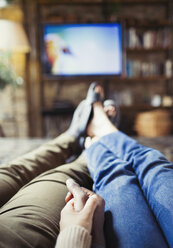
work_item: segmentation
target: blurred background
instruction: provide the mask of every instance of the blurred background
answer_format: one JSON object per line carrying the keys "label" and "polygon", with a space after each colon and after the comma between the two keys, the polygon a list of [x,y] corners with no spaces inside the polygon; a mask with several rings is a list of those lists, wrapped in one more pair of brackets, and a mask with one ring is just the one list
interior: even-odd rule
{"label": "blurred background", "polygon": [[[0,0],[0,137],[18,137],[22,138],[33,137],[41,137],[52,138],[66,130],[69,125],[73,112],[78,103],[85,98],[88,87],[92,81],[97,81],[102,84],[105,90],[106,98],[115,99],[120,108],[121,117],[119,129],[132,136],[153,137],[167,136],[171,137],[173,132],[173,122],[172,118],[173,110],[173,72],[172,68],[173,58],[173,4],[171,0],[77,0]],[[47,25],[82,24],[93,24],[96,23],[120,23],[122,32],[121,42],[122,52],[122,70],[120,75],[59,75],[45,68],[45,29]],[[66,48],[63,52],[70,55],[70,50]]]}

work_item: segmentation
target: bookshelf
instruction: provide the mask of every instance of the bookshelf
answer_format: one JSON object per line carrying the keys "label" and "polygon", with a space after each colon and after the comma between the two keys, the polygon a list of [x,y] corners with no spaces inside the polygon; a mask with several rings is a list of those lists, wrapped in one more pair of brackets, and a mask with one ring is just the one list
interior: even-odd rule
{"label": "bookshelf", "polygon": [[173,38],[172,35],[172,26],[169,20],[164,20],[152,22],[144,20],[139,21],[133,20],[126,21],[125,39],[126,61],[126,76],[130,78],[133,77],[139,77],[143,78],[152,77],[162,77],[163,80],[168,80],[172,78],[173,72],[173,68],[172,59],[170,55],[172,51]]}
{"label": "bookshelf", "polygon": [[[127,125],[122,126],[122,131],[135,134],[134,129],[134,121],[138,113],[148,111],[159,109],[164,109],[172,113],[173,109],[172,105],[168,106],[164,105],[164,96],[167,96],[173,99],[173,89],[172,85],[173,81],[173,60],[172,62],[173,54],[173,26],[169,19],[158,20],[156,21],[143,19],[139,20],[131,18],[125,20],[125,52],[126,60],[125,77],[120,79],[125,86],[131,85],[131,89],[137,87],[141,89],[139,96],[133,99],[133,94],[129,94],[131,104],[127,105],[122,103],[120,107],[122,118],[126,117],[128,121]],[[160,98],[160,104],[154,106],[156,97]],[[120,99],[122,95],[120,92]],[[128,131],[126,130],[128,125]],[[150,93],[150,88],[152,89]]]}

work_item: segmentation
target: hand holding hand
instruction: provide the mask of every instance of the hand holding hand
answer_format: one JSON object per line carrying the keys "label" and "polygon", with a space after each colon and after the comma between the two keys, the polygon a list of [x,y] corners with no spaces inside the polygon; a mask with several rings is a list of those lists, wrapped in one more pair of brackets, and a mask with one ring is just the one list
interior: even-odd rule
{"label": "hand holding hand", "polygon": [[65,199],[67,203],[66,205],[63,209],[61,213],[60,229],[61,231],[67,227],[71,225],[78,225],[83,227],[87,229],[90,234],[92,230],[93,241],[95,244],[104,246],[105,243],[104,238],[103,230],[104,218],[104,208],[105,204],[103,199],[100,196],[89,190],[81,187],[72,179],[68,179],[66,183],[69,190],[69,191]]}
{"label": "hand holding hand", "polygon": [[92,227],[93,217],[95,210],[97,206],[97,197],[96,195],[92,195],[91,197],[87,199],[86,203],[82,209],[78,211],[75,210],[75,200],[74,198],[68,201],[66,205],[63,209],[61,213],[60,228],[61,231],[67,227],[71,225],[78,225],[87,229],[89,233],[91,233]]}

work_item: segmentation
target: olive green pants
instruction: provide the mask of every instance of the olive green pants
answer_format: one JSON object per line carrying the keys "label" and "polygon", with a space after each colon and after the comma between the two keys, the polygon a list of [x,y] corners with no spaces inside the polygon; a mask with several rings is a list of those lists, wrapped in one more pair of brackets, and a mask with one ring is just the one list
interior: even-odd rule
{"label": "olive green pants", "polygon": [[59,230],[59,222],[61,210],[65,204],[64,200],[67,193],[67,190],[65,182],[70,177],[74,179],[81,185],[87,188],[92,188],[92,180],[87,169],[85,160],[82,155],[78,157],[78,159],[71,163],[65,164],[66,160],[75,153],[77,152],[77,143],[75,139],[63,133],[62,135],[50,142],[42,146],[36,150],[17,159],[8,165],[0,166],[0,242],[0,247],[5,248],[10,248],[41,247],[45,248],[54,247]]}

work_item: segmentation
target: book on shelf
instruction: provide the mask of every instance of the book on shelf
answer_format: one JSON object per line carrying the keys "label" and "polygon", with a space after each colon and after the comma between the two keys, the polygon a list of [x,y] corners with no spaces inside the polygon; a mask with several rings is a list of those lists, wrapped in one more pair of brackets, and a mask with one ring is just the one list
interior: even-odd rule
{"label": "book on shelf", "polygon": [[172,62],[171,60],[167,60],[164,62],[147,62],[136,60],[127,60],[126,67],[126,76],[130,78],[135,77],[148,77],[163,76],[167,78],[171,78],[173,73],[173,69]]}
{"label": "book on shelf", "polygon": [[150,30],[142,32],[132,27],[126,31],[125,41],[126,47],[131,49],[140,48],[150,49],[155,48],[170,48],[172,43],[172,39],[170,30],[168,29],[170,28],[164,28],[156,30]]}

